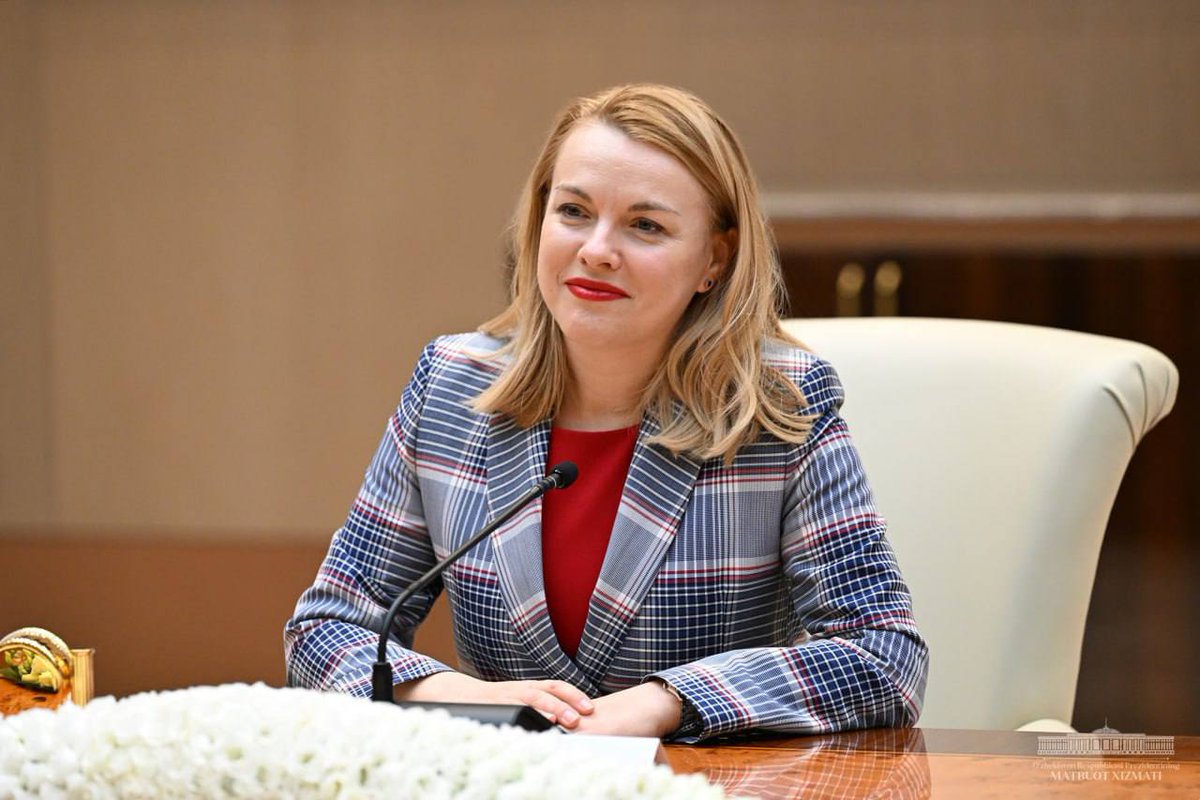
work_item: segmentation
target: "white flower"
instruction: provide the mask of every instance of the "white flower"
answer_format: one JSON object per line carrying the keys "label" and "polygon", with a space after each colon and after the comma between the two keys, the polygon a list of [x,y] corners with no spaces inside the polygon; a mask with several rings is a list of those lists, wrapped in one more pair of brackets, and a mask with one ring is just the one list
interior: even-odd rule
{"label": "white flower", "polygon": [[0,797],[143,798],[225,796],[255,798],[356,798],[401,797],[524,800],[547,798],[722,798],[723,792],[696,775],[676,776],[666,767],[638,766],[614,770],[611,763],[591,764],[577,751],[557,752],[556,736],[485,726],[438,712],[398,708],[343,695],[235,684],[137,695],[119,701],[101,697],[83,708],[65,704],[56,711],[34,710],[0,720]]}

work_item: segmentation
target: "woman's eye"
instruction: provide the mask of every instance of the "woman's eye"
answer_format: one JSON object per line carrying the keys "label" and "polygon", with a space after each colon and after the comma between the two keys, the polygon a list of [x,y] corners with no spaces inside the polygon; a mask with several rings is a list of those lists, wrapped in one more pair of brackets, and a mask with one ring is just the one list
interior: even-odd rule
{"label": "woman's eye", "polygon": [[559,214],[567,218],[580,218],[584,216],[584,212],[582,208],[576,204],[572,203],[564,203],[559,206],[557,210]]}
{"label": "woman's eye", "polygon": [[646,218],[639,218],[634,222],[634,226],[639,232],[650,233],[658,233],[664,231],[663,227],[658,223]]}

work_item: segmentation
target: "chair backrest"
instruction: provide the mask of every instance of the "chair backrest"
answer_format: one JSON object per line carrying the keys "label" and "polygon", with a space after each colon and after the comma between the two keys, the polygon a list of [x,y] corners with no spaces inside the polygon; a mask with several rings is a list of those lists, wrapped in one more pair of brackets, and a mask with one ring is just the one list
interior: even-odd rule
{"label": "chair backrest", "polygon": [[1039,718],[1071,719],[1087,610],[1105,527],[1121,478],[1140,439],[1173,405],[1179,375],[1170,360],[1151,347],[1128,341],[1049,328],[982,321],[906,318],[788,319],[784,329],[835,366],[846,388],[845,418],[857,443],[902,570],[912,590],[918,623],[931,648],[931,670],[921,724],[930,727],[1013,728]]}

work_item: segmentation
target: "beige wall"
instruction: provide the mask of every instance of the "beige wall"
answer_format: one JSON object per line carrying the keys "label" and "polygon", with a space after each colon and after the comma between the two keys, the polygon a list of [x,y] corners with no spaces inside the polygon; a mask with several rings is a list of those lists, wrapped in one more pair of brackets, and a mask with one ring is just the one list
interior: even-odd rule
{"label": "beige wall", "polygon": [[339,522],[422,343],[437,333],[468,328],[501,307],[500,237],[517,189],[553,111],[572,95],[621,81],[644,79],[680,84],[700,92],[740,130],[765,185],[774,191],[927,191],[1200,192],[1200,8],[1192,0],[1139,2],[775,2],[549,3],[352,3],[46,2],[0,2],[0,455],[0,527],[32,525],[282,531],[322,538]]}
{"label": "beige wall", "polygon": [[48,275],[40,249],[42,238],[38,230],[40,196],[39,89],[34,38],[20,33],[31,28],[34,15],[25,4],[0,3],[0,321],[0,524],[16,519],[34,521],[47,520],[54,506],[50,455],[51,412],[49,388],[51,361],[48,345],[49,312]]}

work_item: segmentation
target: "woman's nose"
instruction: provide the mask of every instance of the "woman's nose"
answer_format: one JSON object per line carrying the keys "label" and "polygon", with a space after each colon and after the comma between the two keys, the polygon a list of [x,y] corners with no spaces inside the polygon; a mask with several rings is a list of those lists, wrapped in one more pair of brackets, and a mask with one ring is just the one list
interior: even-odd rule
{"label": "woman's nose", "polygon": [[581,263],[588,267],[616,269],[619,265],[620,260],[619,251],[614,240],[614,232],[611,226],[601,223],[593,226],[578,252]]}

